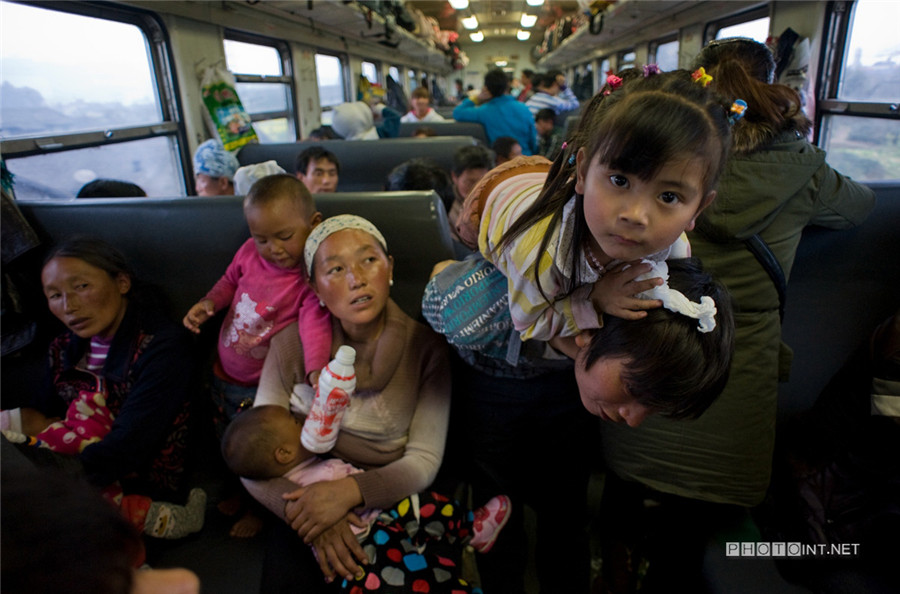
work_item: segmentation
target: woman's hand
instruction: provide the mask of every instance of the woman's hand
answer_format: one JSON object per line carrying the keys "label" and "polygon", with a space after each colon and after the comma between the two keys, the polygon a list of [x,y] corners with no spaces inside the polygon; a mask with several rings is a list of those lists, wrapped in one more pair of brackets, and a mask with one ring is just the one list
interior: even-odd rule
{"label": "woman's hand", "polygon": [[358,484],[350,476],[338,480],[318,482],[283,495],[287,502],[285,506],[285,518],[306,544],[310,544],[317,537],[341,519],[353,508],[363,503]]}
{"label": "woman's hand", "polygon": [[663,284],[663,280],[658,277],[635,282],[637,277],[651,270],[651,265],[639,261],[618,264],[606,271],[600,279],[595,282],[590,294],[590,298],[600,316],[604,313],[628,320],[634,320],[642,318],[647,315],[644,310],[657,308],[662,306],[661,300],[641,299],[634,296],[637,294]]}
{"label": "woman's hand", "polygon": [[348,513],[345,517],[329,528],[311,542],[316,550],[317,560],[327,582],[331,583],[336,575],[344,578],[351,582],[364,572],[360,564],[368,564],[368,558],[351,529],[350,523],[364,529],[367,525],[356,514]]}

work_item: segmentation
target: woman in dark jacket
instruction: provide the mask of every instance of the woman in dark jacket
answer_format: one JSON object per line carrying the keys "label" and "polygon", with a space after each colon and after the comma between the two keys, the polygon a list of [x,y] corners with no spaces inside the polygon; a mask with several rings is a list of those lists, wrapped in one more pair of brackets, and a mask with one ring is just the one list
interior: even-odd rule
{"label": "woman in dark jacket", "polygon": [[[749,39],[733,38],[710,42],[697,57],[693,67],[704,67],[717,91],[729,99],[743,99],[748,106],[742,118],[735,117],[731,153],[719,183],[717,197],[698,219],[695,231],[688,233],[693,253],[728,288],[735,302],[735,351],[728,384],[719,399],[696,421],[678,422],[654,417],[636,429],[606,423],[602,426],[604,455],[611,472],[607,480],[608,495],[632,489],[638,492],[631,500],[660,499],[672,501],[670,535],[684,535],[678,527],[690,526],[690,533],[698,535],[697,548],[681,542],[672,548],[697,561],[691,568],[680,554],[657,560],[657,569],[664,565],[684,575],[698,569],[703,540],[716,527],[714,519],[761,504],[770,481],[775,434],[778,381],[789,371],[790,351],[781,344],[780,299],[775,283],[745,243],[755,236],[767,245],[788,280],[803,229],[810,224],[842,229],[860,225],[875,205],[873,190],[838,173],[825,162],[825,152],[806,140],[812,124],[802,110],[799,95],[788,86],[772,83],[776,64],[767,46]],[[614,487],[618,478],[631,483],[620,491]],[[630,516],[614,506],[612,513],[626,519]]]}
{"label": "woman in dark jacket", "polygon": [[[67,406],[83,391],[96,391],[99,378],[105,383],[106,403],[114,418],[111,430],[103,439],[84,448],[76,458],[91,482],[102,487],[119,480],[125,492],[169,500],[181,490],[184,476],[189,414],[188,381],[191,371],[191,350],[189,334],[133,295],[134,277],[124,257],[115,248],[97,239],[73,239],[53,251],[43,267],[41,279],[50,310],[68,329],[50,344],[49,369],[43,385],[33,396],[30,409],[22,409],[22,431],[27,434],[37,434],[46,418],[65,417]],[[29,454],[69,466],[73,461],[59,459],[59,455],[32,448]]]}

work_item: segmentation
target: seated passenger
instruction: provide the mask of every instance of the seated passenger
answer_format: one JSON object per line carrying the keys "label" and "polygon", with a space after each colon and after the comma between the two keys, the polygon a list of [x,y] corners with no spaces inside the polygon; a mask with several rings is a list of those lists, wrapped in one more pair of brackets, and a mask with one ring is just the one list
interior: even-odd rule
{"label": "seated passenger", "polygon": [[373,140],[381,138],[394,138],[398,136],[401,116],[397,111],[381,103],[371,104],[361,101],[340,104],[333,107],[332,129],[346,140]]}
{"label": "seated passenger", "polygon": [[[429,329],[409,318],[389,297],[394,266],[382,234],[369,222],[353,215],[343,215],[324,220],[309,236],[304,253],[314,290],[333,316],[333,353],[343,344],[356,349],[356,389],[331,455],[366,470],[340,479],[318,482],[300,490],[286,478],[244,482],[250,492],[319,552],[318,565],[328,580],[336,575],[353,580],[370,558],[355,539],[347,538],[358,506],[388,509],[410,495],[426,490],[436,477],[443,455],[450,403],[449,363],[445,343]],[[308,412],[315,390],[305,382],[307,372],[301,356],[304,346],[295,328],[288,327],[273,338],[254,406],[273,404],[294,410],[302,421]],[[303,550],[301,539],[290,539],[290,568],[279,565],[280,575],[289,570],[307,572],[291,580],[316,583],[315,575],[309,573],[312,556]]]}
{"label": "seated passenger", "polygon": [[198,196],[234,195],[233,177],[240,165],[236,157],[229,151],[225,150],[221,143],[214,139],[209,139],[198,146],[193,159],[195,178],[195,188]]}
{"label": "seated passenger", "polygon": [[447,211],[451,208],[455,198],[454,186],[450,175],[435,160],[428,158],[415,158],[402,163],[391,170],[386,179],[384,187],[385,191],[400,191],[435,190]]}
{"label": "seated passenger", "polygon": [[77,193],[76,198],[97,198],[120,197],[146,197],[146,192],[137,185],[126,181],[111,179],[104,179],[100,178],[87,183]]}
{"label": "seated passenger", "polygon": [[498,165],[522,155],[522,150],[521,146],[516,139],[509,137],[501,137],[496,139],[491,148],[494,152],[496,156],[495,164]]}
{"label": "seated passenger", "polygon": [[534,118],[540,109],[548,108],[553,110],[555,114],[578,109],[580,104],[574,93],[565,83],[565,76],[559,71],[552,71],[548,73],[535,75],[535,92],[525,103]]}
{"label": "seated passenger", "polygon": [[184,485],[189,409],[188,385],[193,367],[189,335],[163,316],[146,293],[140,291],[124,255],[108,244],[97,239],[74,238],[53,250],[41,271],[41,280],[50,310],[68,329],[51,343],[46,374],[42,381],[35,380],[30,407],[21,408],[9,428],[29,436],[43,431],[47,419],[61,419],[81,392],[97,393],[98,380],[104,382],[103,399],[112,419],[110,431],[75,454],[65,455],[21,444],[18,449],[37,464],[59,466],[86,476],[91,483],[102,488],[118,482],[126,495],[141,495],[145,500],[182,501]]}
{"label": "seated passenger", "polygon": [[454,239],[459,239],[454,223],[462,209],[462,205],[470,192],[476,185],[494,166],[494,156],[490,150],[480,145],[460,147],[454,154],[453,167],[451,173],[455,194],[454,202],[448,213],[448,217],[451,224],[451,234]]}
{"label": "seated passenger", "polygon": [[[365,583],[368,577],[382,578],[390,571],[392,586],[411,586],[418,582],[420,588],[431,581],[431,587],[454,587],[463,592],[470,590],[462,579],[461,564],[449,563],[443,549],[436,549],[429,544],[441,542],[459,553],[468,544],[483,554],[489,552],[510,515],[510,503],[507,497],[498,495],[470,514],[458,503],[434,491],[414,494],[399,501],[390,509],[356,509],[352,511],[359,521],[350,527],[369,557],[361,573],[341,583],[342,591],[353,591],[354,584]],[[240,415],[230,424],[223,440],[222,450],[231,470],[240,476],[255,480],[286,478],[301,487],[325,481],[335,481],[364,471],[338,458],[321,458],[306,449],[301,440],[301,425],[287,408],[276,405],[254,406]],[[424,567],[442,568],[444,575],[423,571]],[[415,564],[406,554],[415,549]]]}
{"label": "seated passenger", "polygon": [[564,131],[555,125],[556,114],[551,108],[544,108],[539,110],[535,116],[535,123],[538,134],[538,154],[552,161],[558,156],[561,151],[564,140]]}
{"label": "seated passenger", "polygon": [[297,157],[295,165],[295,176],[305,184],[310,193],[332,193],[337,191],[340,169],[339,159],[331,152],[319,146],[313,146],[302,151]]}
{"label": "seated passenger", "polygon": [[437,136],[437,132],[432,127],[424,126],[420,126],[415,129],[411,137],[424,138]]}
{"label": "seated passenger", "polygon": [[430,106],[431,95],[426,87],[419,87],[412,91],[410,101],[411,107],[410,111],[401,117],[401,122],[416,123],[422,123],[443,122],[446,120]]}
{"label": "seated passenger", "polygon": [[2,583],[5,592],[93,594],[199,594],[200,588],[199,576],[187,569],[143,569],[146,553],[141,536],[125,518],[90,486],[56,469],[37,469],[17,458],[4,441],[0,471],[0,504],[4,515],[0,530],[3,547]]}
{"label": "seated passenger", "polygon": [[520,143],[524,155],[533,155],[537,149],[537,141],[533,115],[527,107],[509,94],[509,81],[506,73],[499,69],[493,69],[486,73],[484,79],[484,86],[478,94],[473,93],[454,108],[453,117],[456,121],[482,123],[490,144],[502,136],[511,136]]}
{"label": "seated passenger", "polygon": [[324,125],[312,130],[304,140],[318,140],[325,141],[323,140],[341,139],[334,131],[331,126]]}
{"label": "seated passenger", "polygon": [[[328,312],[322,308],[307,282],[302,259],[303,245],[310,232],[322,220],[306,187],[299,180],[286,174],[265,177],[254,184],[244,200],[244,213],[252,237],[242,245],[222,277],[202,300],[190,308],[183,320],[184,326],[195,333],[200,333],[200,326],[219,311],[228,311],[220,328],[216,359],[212,368],[211,395],[215,406],[213,421],[217,436],[221,439],[227,426],[241,410],[253,403],[263,364],[273,335],[298,319],[304,338],[306,367],[313,378],[328,362],[331,332]],[[232,536],[247,537],[255,535],[261,527],[260,519],[249,511],[232,528]],[[225,514],[236,514],[240,504],[239,498],[232,497],[219,506]]]}
{"label": "seated passenger", "polygon": [[250,190],[255,182],[270,175],[282,174],[287,173],[280,167],[274,159],[264,162],[240,167],[236,172],[234,176],[234,182],[235,194],[238,196],[245,196]]}

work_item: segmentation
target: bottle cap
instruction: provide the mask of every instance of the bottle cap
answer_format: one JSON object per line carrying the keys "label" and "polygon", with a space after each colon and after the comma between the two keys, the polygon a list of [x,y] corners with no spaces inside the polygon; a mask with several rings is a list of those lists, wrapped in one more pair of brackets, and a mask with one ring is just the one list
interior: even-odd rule
{"label": "bottle cap", "polygon": [[341,345],[339,348],[335,356],[336,360],[343,364],[352,365],[355,361],[356,353],[354,348],[346,345]]}

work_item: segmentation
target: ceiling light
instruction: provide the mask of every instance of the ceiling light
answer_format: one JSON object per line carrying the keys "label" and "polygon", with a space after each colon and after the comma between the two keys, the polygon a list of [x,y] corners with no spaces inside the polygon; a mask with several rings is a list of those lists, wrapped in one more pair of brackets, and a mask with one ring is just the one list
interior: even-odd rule
{"label": "ceiling light", "polygon": [[484,35],[481,31],[477,31],[469,34],[470,38],[473,42],[480,42],[484,40]]}
{"label": "ceiling light", "polygon": [[531,33],[530,31],[518,30],[516,36],[518,40],[523,41],[528,40],[530,37]]}
{"label": "ceiling light", "polygon": [[544,4],[544,0],[526,0],[526,4],[530,6],[540,6]]}
{"label": "ceiling light", "polygon": [[476,16],[472,15],[472,16],[461,19],[461,21],[464,27],[469,30],[474,30],[478,28],[478,21]]}
{"label": "ceiling light", "polygon": [[534,26],[537,20],[537,16],[535,15],[523,14],[520,21],[522,27],[527,28]]}
{"label": "ceiling light", "polygon": [[508,64],[508,61],[506,60],[497,60],[499,61],[495,61],[495,65],[502,68]]}
{"label": "ceiling light", "polygon": [[[466,0],[449,0],[451,7],[457,10],[462,10],[468,7],[470,1]],[[541,4],[544,2],[541,0]]]}

